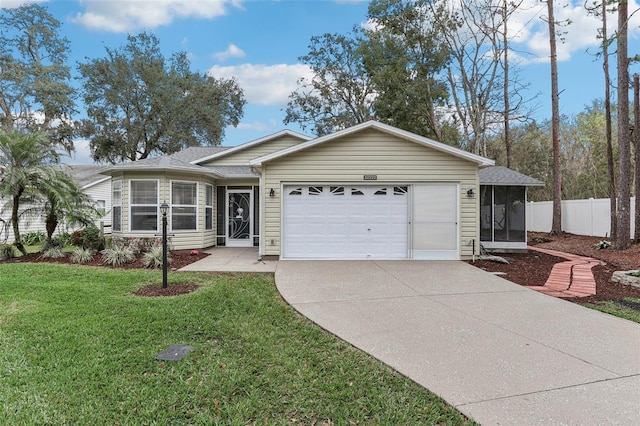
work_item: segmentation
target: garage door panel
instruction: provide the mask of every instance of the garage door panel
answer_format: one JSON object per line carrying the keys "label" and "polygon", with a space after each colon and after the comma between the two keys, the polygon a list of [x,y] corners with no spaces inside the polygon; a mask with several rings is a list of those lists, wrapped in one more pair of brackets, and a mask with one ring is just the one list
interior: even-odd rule
{"label": "garage door panel", "polygon": [[[393,196],[393,187],[384,186],[348,185],[341,186],[316,185],[312,186],[285,186],[283,206],[283,258],[406,258],[408,250],[408,195],[404,194]],[[375,195],[381,191],[385,191],[383,195]]]}
{"label": "garage door panel", "polygon": [[458,185],[451,183],[434,183],[414,186],[413,191],[414,202],[412,240],[413,257],[427,259],[459,259],[459,253],[458,246],[459,242],[458,205]]}

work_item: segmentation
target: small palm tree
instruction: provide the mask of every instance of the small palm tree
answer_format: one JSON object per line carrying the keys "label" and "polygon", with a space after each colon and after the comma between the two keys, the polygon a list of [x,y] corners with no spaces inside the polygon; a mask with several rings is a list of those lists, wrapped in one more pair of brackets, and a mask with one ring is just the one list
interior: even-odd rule
{"label": "small palm tree", "polygon": [[24,197],[32,196],[47,189],[55,190],[57,170],[54,165],[59,163],[60,158],[53,145],[41,134],[28,134],[17,131],[0,132],[0,164],[4,167],[0,171],[0,198],[7,200],[11,211],[11,219],[16,247],[21,253],[26,254],[26,250],[22,242],[19,227],[19,218],[20,204]]}

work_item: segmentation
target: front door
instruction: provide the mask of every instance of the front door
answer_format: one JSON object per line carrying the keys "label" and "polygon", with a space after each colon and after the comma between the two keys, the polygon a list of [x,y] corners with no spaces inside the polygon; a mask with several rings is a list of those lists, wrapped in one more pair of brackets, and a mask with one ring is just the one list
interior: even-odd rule
{"label": "front door", "polygon": [[253,191],[249,190],[227,190],[227,246],[236,247],[249,247],[253,246],[253,222],[252,218],[253,210]]}

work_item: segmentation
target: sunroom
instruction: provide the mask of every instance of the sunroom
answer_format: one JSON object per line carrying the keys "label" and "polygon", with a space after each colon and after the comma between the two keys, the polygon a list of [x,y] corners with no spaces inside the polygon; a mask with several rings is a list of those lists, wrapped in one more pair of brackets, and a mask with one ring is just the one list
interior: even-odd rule
{"label": "sunroom", "polygon": [[480,240],[483,247],[490,251],[503,252],[527,251],[526,207],[527,203],[527,188],[534,186],[544,186],[545,183],[502,166],[492,166],[481,169],[479,174],[480,186]]}

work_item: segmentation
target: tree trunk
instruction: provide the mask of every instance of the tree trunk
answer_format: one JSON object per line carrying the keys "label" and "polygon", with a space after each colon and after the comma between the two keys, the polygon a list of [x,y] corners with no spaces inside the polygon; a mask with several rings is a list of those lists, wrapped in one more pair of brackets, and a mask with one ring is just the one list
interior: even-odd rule
{"label": "tree trunk", "polygon": [[608,48],[609,44],[607,26],[607,2],[602,0],[602,22],[603,52],[603,68],[605,80],[605,106],[607,157],[607,165],[609,177],[608,193],[610,201],[610,238],[615,242],[617,231],[617,212],[615,174],[615,163],[613,151],[612,134],[611,101],[611,83],[609,67],[609,57]]}
{"label": "tree trunk", "polygon": [[554,5],[553,0],[547,0],[548,12],[548,20],[550,44],[551,75],[552,121],[553,159],[553,213],[551,234],[562,234],[562,228],[561,204],[562,198],[561,192],[562,184],[561,157],[561,151],[559,131],[560,118],[559,111],[559,100],[556,41],[554,10]]}
{"label": "tree trunk", "polygon": [[634,100],[634,131],[633,131],[635,151],[635,168],[634,172],[635,178],[635,186],[634,190],[635,200],[635,220],[634,239],[635,243],[640,242],[640,201],[639,197],[640,193],[640,76],[636,73],[633,80]]}
{"label": "tree trunk", "polygon": [[627,0],[618,0],[617,68],[618,118],[619,174],[617,209],[617,228],[615,244],[617,250],[624,250],[630,246],[630,140],[629,117],[629,85],[627,36],[628,32],[627,22],[628,12]]}
{"label": "tree trunk", "polygon": [[22,242],[19,227],[19,214],[18,216],[19,202],[20,198],[24,190],[20,189],[17,194],[13,195],[13,200],[11,217],[14,237],[14,245],[23,255],[27,254],[26,250]]}
{"label": "tree trunk", "polygon": [[504,85],[503,89],[504,105],[504,139],[506,155],[506,167],[511,169],[512,157],[512,146],[510,134],[509,118],[510,114],[509,91],[509,74],[508,51],[507,22],[508,12],[508,5],[507,0],[503,0],[503,35],[504,75]]}
{"label": "tree trunk", "polygon": [[47,234],[45,247],[52,247],[52,237],[57,227],[58,223],[58,217],[52,213],[47,216],[45,224]]}

